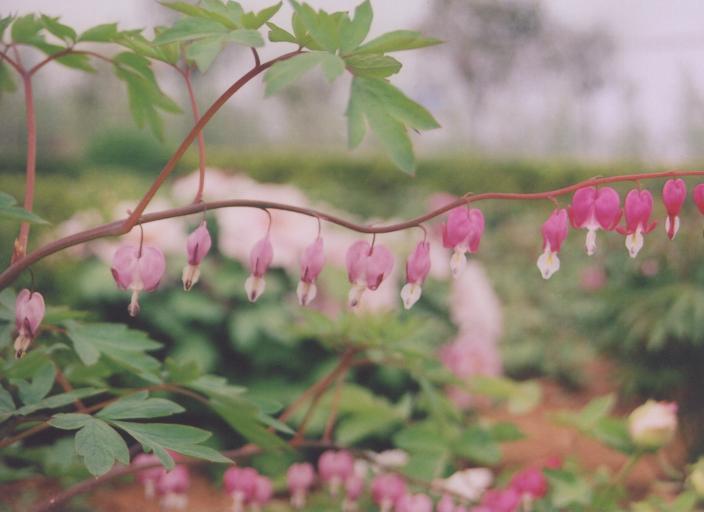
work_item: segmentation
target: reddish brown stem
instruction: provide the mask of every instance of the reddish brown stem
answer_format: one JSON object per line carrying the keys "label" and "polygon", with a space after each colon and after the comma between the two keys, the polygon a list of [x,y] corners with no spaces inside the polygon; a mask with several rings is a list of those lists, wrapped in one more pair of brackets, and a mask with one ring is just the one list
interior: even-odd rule
{"label": "reddish brown stem", "polygon": [[[205,180],[206,152],[203,132],[201,129],[198,133],[197,138],[199,161],[199,175],[198,188],[193,203],[200,203],[202,200]],[[180,70],[185,82],[189,97],[195,125],[200,121],[200,113],[191,80],[191,69],[187,64],[184,70]]]}
{"label": "reddish brown stem", "polygon": [[[26,160],[26,179],[24,203],[24,209],[31,212],[33,208],[34,195],[36,178],[36,119],[33,94],[32,81],[31,73],[23,72],[22,76],[25,104],[27,141]],[[13,263],[26,255],[30,228],[30,222],[22,222],[17,240],[16,240],[12,258]]]}
{"label": "reddish brown stem", "polygon": [[[341,397],[342,383],[343,383],[345,374],[343,372],[338,378],[335,384],[334,392],[331,403],[331,410],[327,420],[322,439],[325,442],[332,442],[332,435],[339,407]],[[348,365],[352,367],[352,364]]]}

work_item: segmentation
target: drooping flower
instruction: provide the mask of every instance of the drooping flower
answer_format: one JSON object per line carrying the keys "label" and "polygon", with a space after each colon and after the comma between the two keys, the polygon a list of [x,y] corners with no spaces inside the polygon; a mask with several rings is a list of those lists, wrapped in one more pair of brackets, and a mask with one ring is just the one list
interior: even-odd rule
{"label": "drooping flower", "polygon": [[458,277],[462,272],[466,265],[466,258],[465,253],[475,253],[478,249],[484,229],[484,217],[482,211],[476,208],[469,208],[462,206],[451,210],[448,216],[447,222],[442,225],[442,235],[444,247],[452,249],[454,251],[450,261],[451,270],[453,277]]}
{"label": "drooping flower", "polygon": [[373,501],[378,505],[382,512],[389,512],[395,507],[398,502],[406,493],[406,485],[404,480],[400,476],[390,473],[377,476],[372,483],[371,490]]}
{"label": "drooping flower", "polygon": [[261,510],[262,507],[270,502],[273,494],[273,488],[271,480],[267,477],[258,475],[255,484],[251,500],[250,507],[253,512]]}
{"label": "drooping flower", "polygon": [[537,265],[541,272],[543,279],[549,279],[560,267],[560,261],[558,255],[562,244],[566,238],[568,233],[568,215],[565,209],[555,209],[550,216],[542,226],[543,246],[543,252],[537,260]]}
{"label": "drooping flower", "polygon": [[394,510],[397,512],[433,512],[433,503],[429,496],[422,494],[406,494],[399,499]]}
{"label": "drooping flower", "polygon": [[420,298],[422,291],[422,286],[430,270],[431,265],[430,254],[430,243],[424,240],[418,243],[415,249],[409,256],[406,265],[406,282],[401,291],[401,295],[405,309],[410,309]]}
{"label": "drooping flower", "polygon": [[287,483],[289,491],[291,495],[291,505],[297,509],[301,509],[305,506],[306,498],[308,491],[313,484],[315,475],[313,466],[308,463],[297,463],[290,466],[287,472]]}
{"label": "drooping flower", "polygon": [[[136,475],[139,482],[144,486],[145,494],[146,498],[153,498],[156,493],[156,485],[160,478],[166,472],[162,465],[158,465],[138,471]],[[151,466],[152,464],[159,463],[159,459],[154,454],[148,454],[142,453],[137,455],[136,455],[132,462],[133,465],[138,466]]]}
{"label": "drooping flower", "polygon": [[631,439],[637,447],[648,449],[657,449],[669,443],[673,438],[677,429],[677,404],[672,402],[658,402],[653,400],[649,400],[630,413],[628,420],[629,432]]}
{"label": "drooping flower", "polygon": [[321,480],[329,484],[330,493],[334,496],[337,494],[341,486],[354,472],[354,458],[348,451],[342,450],[338,451],[326,450],[320,457],[318,461],[318,470]]}
{"label": "drooping flower", "polygon": [[375,291],[381,283],[392,271],[394,262],[393,254],[384,246],[380,244],[371,245],[365,241],[356,241],[348,250],[346,256],[346,264],[349,280],[352,285],[348,296],[350,307],[356,307],[366,289]]}
{"label": "drooping flower", "polygon": [[650,223],[650,216],[652,212],[653,204],[653,198],[651,193],[647,190],[632,189],[626,196],[625,205],[624,209],[626,226],[616,228],[620,233],[626,235],[626,239],[625,244],[631,257],[635,258],[643,246],[643,234],[649,233],[655,228],[656,222]]}
{"label": "drooping flower", "polygon": [[212,241],[204,219],[199,226],[187,237],[187,242],[186,249],[188,261],[187,266],[183,268],[182,278],[183,286],[186,291],[190,290],[192,286],[198,282],[200,275],[200,264],[211,248]]}
{"label": "drooping flower", "polygon": [[300,267],[301,269],[301,277],[297,289],[297,295],[299,302],[302,306],[306,306],[312,302],[317,294],[317,288],[315,282],[323,267],[325,260],[323,238],[317,237],[315,241],[305,249],[301,257]]}
{"label": "drooping flower", "polygon": [[529,467],[514,475],[510,482],[510,487],[518,492],[521,496],[525,496],[531,499],[539,499],[546,495],[548,491],[548,482],[542,471],[536,467]]}
{"label": "drooping flower", "polygon": [[273,259],[273,249],[268,233],[264,238],[260,239],[253,247],[250,253],[250,274],[245,283],[245,288],[248,299],[253,303],[262,295],[265,290],[265,283],[264,276]]}
{"label": "drooping flower", "polygon": [[588,255],[593,255],[596,249],[596,232],[600,229],[608,231],[613,230],[620,220],[622,213],[620,206],[620,198],[617,192],[611,187],[605,187],[598,189],[594,187],[585,187],[577,190],[573,196],[572,204],[568,210],[569,216],[573,226],[577,229],[587,229],[585,247]]}
{"label": "drooping flower", "polygon": [[223,477],[224,487],[233,500],[233,512],[243,512],[245,507],[251,503],[255,495],[259,474],[254,468],[243,468],[234,466],[226,470]]}
{"label": "drooping flower", "polygon": [[16,357],[20,358],[25,354],[33,340],[37,335],[39,326],[45,314],[45,305],[43,297],[39,292],[34,292],[27,289],[22,289],[16,297],[15,308],[15,326],[18,333],[14,346]]}
{"label": "drooping flower", "polygon": [[156,486],[157,493],[161,497],[160,503],[162,510],[185,510],[188,503],[187,495],[186,494],[190,484],[190,478],[188,468],[184,465],[176,465],[171,471],[165,472],[161,475],[157,481]]}
{"label": "drooping flower", "polygon": [[131,301],[128,307],[129,314],[134,317],[138,314],[140,309],[139,300],[139,295],[141,291],[151,292],[157,288],[165,272],[166,264],[162,251],[157,247],[146,245],[141,246],[137,245],[127,244],[118,248],[113,257],[111,272],[116,283],[120,289],[132,291]]}
{"label": "drooping flower", "polygon": [[700,212],[700,213],[704,214],[704,183],[695,186],[692,193],[693,200]]}
{"label": "drooping flower", "polygon": [[681,179],[670,179],[665,182],[662,192],[662,197],[667,213],[665,227],[667,235],[670,240],[673,240],[679,229],[680,223],[679,213],[686,198],[687,192],[685,181]]}
{"label": "drooping flower", "polygon": [[348,477],[345,482],[345,497],[342,508],[344,512],[352,512],[358,509],[358,501],[364,490],[364,479],[359,475],[354,473]]}

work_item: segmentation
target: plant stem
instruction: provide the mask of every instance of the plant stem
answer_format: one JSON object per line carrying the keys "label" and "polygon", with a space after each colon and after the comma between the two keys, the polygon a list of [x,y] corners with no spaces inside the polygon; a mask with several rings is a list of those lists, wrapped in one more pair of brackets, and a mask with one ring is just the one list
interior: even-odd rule
{"label": "plant stem", "polygon": [[[203,132],[201,129],[198,133],[197,138],[199,161],[199,177],[198,188],[195,196],[193,202],[199,204],[202,200],[205,180],[206,164],[206,152]],[[180,70],[184,80],[189,97],[195,125],[200,121],[200,113],[193,87],[191,79],[191,69],[187,64],[184,70]]]}

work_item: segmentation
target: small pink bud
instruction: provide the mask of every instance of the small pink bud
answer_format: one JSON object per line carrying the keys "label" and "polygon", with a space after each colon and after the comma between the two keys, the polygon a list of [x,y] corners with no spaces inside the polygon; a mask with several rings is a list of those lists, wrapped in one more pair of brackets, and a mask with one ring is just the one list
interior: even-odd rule
{"label": "small pink bud", "polygon": [[245,506],[251,503],[255,495],[259,474],[254,468],[243,468],[234,466],[227,469],[223,476],[224,487],[233,500],[233,512],[242,512]]}
{"label": "small pink bud", "polygon": [[695,186],[692,193],[693,200],[700,212],[700,213],[704,214],[704,183]]}
{"label": "small pink bud", "polygon": [[396,504],[406,493],[406,485],[404,480],[399,476],[395,474],[384,474],[376,477],[373,481],[371,489],[373,501],[379,506],[382,512],[390,512]]}
{"label": "small pink bud", "polygon": [[170,471],[163,473],[158,480],[156,486],[158,495],[162,496],[160,502],[162,510],[184,510],[187,505],[187,498],[186,494],[190,483],[189,471],[185,465],[177,465]]}
{"label": "small pink bud", "polygon": [[273,259],[273,249],[268,234],[255,244],[250,253],[250,270],[251,274],[247,279],[245,283],[245,288],[249,301],[254,302],[265,292],[265,283],[264,276]]}
{"label": "small pink bud", "polygon": [[138,245],[126,244],[117,249],[113,257],[111,272],[116,283],[120,289],[133,291],[128,310],[131,316],[136,316],[139,312],[139,293],[143,291],[150,292],[157,288],[165,272],[166,264],[164,256],[161,250],[153,246],[144,245],[141,249]]}
{"label": "small pink bud", "polygon": [[328,450],[321,455],[318,462],[318,471],[321,479],[329,484],[331,494],[336,495],[343,482],[353,474],[354,468],[354,459],[350,453],[344,450],[336,451]]}
{"label": "small pink bud", "polygon": [[629,434],[634,444],[640,448],[653,450],[663,447],[673,439],[678,427],[677,412],[678,408],[675,402],[660,402],[649,400],[646,403],[633,410],[628,419]]}
{"label": "small pink bud", "polygon": [[299,302],[302,306],[306,306],[313,301],[317,293],[317,288],[315,282],[323,267],[325,259],[324,254],[324,246],[322,238],[318,237],[313,243],[304,250],[301,259],[301,278],[298,285],[297,294]]}
{"label": "small pink bud", "polygon": [[681,179],[669,179],[664,185],[662,193],[662,197],[667,213],[665,227],[668,238],[672,240],[678,232],[680,223],[679,214],[687,195],[686,183]]}
{"label": "small pink bud", "polygon": [[365,241],[356,241],[348,250],[346,256],[346,264],[349,280],[352,285],[349,295],[349,305],[354,308],[359,302],[363,293],[367,288],[373,291],[377,289],[385,277],[391,273],[394,261],[392,253],[383,245],[377,244],[373,247]]}
{"label": "small pink bud", "polygon": [[399,499],[394,510],[397,512],[433,512],[433,504],[431,499],[426,494],[417,494],[413,495],[407,494]]}
{"label": "small pink bud", "polygon": [[37,335],[39,326],[45,314],[45,305],[43,297],[39,292],[33,292],[27,289],[22,289],[16,297],[15,310],[15,324],[18,335],[14,343],[16,357],[20,358],[25,354],[33,340]]}
{"label": "small pink bud", "polygon": [[426,241],[422,241],[417,244],[415,249],[409,256],[406,265],[406,278],[407,282],[401,290],[401,295],[405,309],[410,309],[420,298],[422,291],[422,285],[426,278],[430,270],[431,265],[430,254],[430,244]]}
{"label": "small pink bud", "polygon": [[[144,486],[145,491],[145,495],[148,499],[154,497],[156,492],[156,484],[161,477],[166,472],[163,466],[159,465],[138,471],[136,475],[139,482]],[[159,459],[155,455],[142,453],[136,456],[131,463],[135,466],[145,466],[159,463]]]}
{"label": "small pink bud", "polygon": [[313,483],[315,475],[313,466],[308,463],[298,463],[290,466],[287,472],[287,482],[289,491],[291,495],[291,505],[297,509],[301,509],[305,506],[306,496],[308,491]]}
{"label": "small pink bud", "polygon": [[596,230],[601,229],[608,231],[613,230],[621,218],[622,212],[620,208],[620,198],[618,194],[613,188],[605,187],[597,190],[596,187],[585,187],[577,190],[573,196],[572,205],[567,210],[574,228],[588,230],[585,244],[587,255],[593,255],[596,249]]}
{"label": "small pink bud", "polygon": [[451,271],[454,278],[458,277],[462,272],[466,265],[466,252],[474,253],[478,250],[485,225],[483,213],[479,209],[473,208],[469,208],[462,206],[454,209],[450,211],[447,222],[442,226],[443,246],[454,250],[450,263]]}
{"label": "small pink bud", "polygon": [[510,487],[518,492],[522,496],[527,495],[534,499],[539,499],[546,495],[548,491],[548,482],[542,471],[537,468],[531,467],[523,470],[513,476],[510,483]]}
{"label": "small pink bud", "polygon": [[631,257],[635,258],[643,246],[643,234],[647,234],[655,228],[656,222],[649,221],[653,206],[653,198],[651,193],[647,190],[632,189],[626,196],[624,211],[625,215],[625,228],[620,227],[616,229],[622,234],[626,235],[626,239],[625,243]]}
{"label": "small pink bud", "polygon": [[207,228],[206,222],[202,221],[200,225],[187,237],[187,248],[188,265],[184,268],[182,276],[183,285],[186,291],[190,290],[192,286],[198,282],[200,274],[200,263],[210,250],[212,243],[211,237]]}
{"label": "small pink bud", "polygon": [[537,265],[541,272],[543,279],[549,279],[560,267],[560,261],[558,255],[562,244],[566,238],[568,233],[568,216],[565,209],[555,209],[542,227],[543,245],[543,252],[538,259]]}

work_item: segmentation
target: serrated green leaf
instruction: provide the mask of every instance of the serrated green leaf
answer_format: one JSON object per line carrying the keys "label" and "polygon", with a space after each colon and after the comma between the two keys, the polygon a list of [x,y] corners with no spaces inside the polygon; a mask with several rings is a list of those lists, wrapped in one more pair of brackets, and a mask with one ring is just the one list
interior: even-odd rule
{"label": "serrated green leaf", "polygon": [[45,15],[41,15],[41,21],[45,28],[52,34],[58,38],[68,42],[75,42],[77,38],[75,30],[70,27],[59,22],[59,17],[53,18]]}
{"label": "serrated green leaf", "polygon": [[171,27],[167,28],[154,39],[154,44],[158,45],[176,42],[195,40],[204,37],[220,35],[226,35],[228,30],[222,23],[209,19],[201,18],[187,17],[179,20]]}
{"label": "serrated green leaf", "polygon": [[370,109],[366,111],[366,117],[370,127],[393,162],[403,171],[410,174],[414,173],[416,164],[411,141],[404,125],[386,112],[374,109]]}
{"label": "serrated green leaf", "polygon": [[259,418],[259,412],[257,408],[242,399],[234,398],[214,398],[210,400],[210,407],[236,431],[249,441],[266,450],[283,450],[288,449],[288,445],[277,436],[266,429]]}
{"label": "serrated green leaf", "polygon": [[204,73],[208,70],[224,46],[223,36],[214,36],[201,39],[193,42],[186,47],[186,56],[190,61],[194,62],[200,71]]}
{"label": "serrated green leaf", "polygon": [[278,62],[271,67],[264,76],[264,80],[266,85],[266,95],[270,95],[275,93],[294,82],[306,73],[321,63],[327,54],[326,52],[316,52],[302,53],[286,60]]}
{"label": "serrated green leaf", "polygon": [[107,23],[95,26],[82,33],[78,38],[78,42],[112,42],[118,35],[117,23]]}
{"label": "serrated green leaf", "polygon": [[77,453],[81,456],[86,467],[93,476],[99,476],[110,470],[116,460],[125,464],[129,464],[129,451],[125,442],[119,434],[110,426],[102,420],[91,418],[75,435],[75,444]]}
{"label": "serrated green leaf", "polygon": [[95,415],[101,418],[111,420],[153,418],[167,416],[183,412],[185,409],[178,404],[170,400],[159,398],[148,398],[148,392],[144,391],[120,399],[105,408]]}
{"label": "serrated green leaf", "polygon": [[389,82],[385,80],[377,78],[359,78],[355,80],[361,89],[370,96],[376,99],[388,113],[403,123],[417,130],[426,130],[438,128],[440,126],[431,114],[422,106],[409,98]]}
{"label": "serrated green leaf", "polygon": [[30,405],[26,405],[16,410],[15,414],[24,416],[43,409],[53,409],[62,407],[72,403],[76,400],[92,396],[104,392],[104,389],[94,388],[81,388],[69,392],[51,396],[43,399],[36,403]]}
{"label": "serrated green leaf", "polygon": [[39,32],[43,26],[41,22],[36,18],[34,14],[28,14],[23,16],[16,18],[12,24],[11,29],[11,36],[13,41],[17,43],[30,44],[36,43],[40,39]]}
{"label": "serrated green leaf", "polygon": [[24,221],[40,224],[49,224],[49,222],[35,214],[24,209],[18,206],[0,206],[0,219],[8,219]]}
{"label": "serrated green leaf", "polygon": [[75,430],[81,428],[87,424],[92,419],[91,415],[79,413],[60,413],[55,415],[49,420],[49,424],[54,427],[65,430]]}
{"label": "serrated green leaf", "polygon": [[228,33],[225,37],[226,41],[250,47],[255,47],[255,48],[264,46],[264,41],[261,35],[258,31],[250,29],[239,29]]}
{"label": "serrated green leaf", "polygon": [[180,12],[189,16],[204,18],[213,20],[218,22],[229,28],[236,28],[236,26],[229,17],[221,13],[210,10],[185,2],[159,2],[164,6],[175,11]]}
{"label": "serrated green leaf", "polygon": [[345,58],[345,63],[352,73],[356,76],[372,78],[385,78],[399,72],[402,66],[399,61],[389,56],[374,54],[354,54]]}
{"label": "serrated green leaf", "polygon": [[0,422],[4,421],[13,414],[16,408],[14,402],[10,393],[0,386]]}
{"label": "serrated green leaf", "polygon": [[424,36],[418,32],[407,30],[397,30],[382,35],[370,41],[356,49],[353,53],[377,53],[381,54],[396,51],[408,50],[426,47],[441,44],[441,40]]}
{"label": "serrated green leaf", "polygon": [[321,48],[331,52],[336,51],[339,45],[339,21],[333,16],[321,10],[317,12],[308,4],[301,4],[293,0],[290,1],[306,31],[317,44]]}
{"label": "serrated green leaf", "polygon": [[281,7],[282,2],[280,2],[255,13],[253,12],[249,13],[245,13],[241,17],[241,22],[244,27],[250,29],[258,29],[277,13]]}
{"label": "serrated green leaf", "polygon": [[56,372],[55,366],[52,362],[48,360],[37,369],[32,378],[31,383],[24,380],[17,381],[16,384],[18,388],[19,396],[23,404],[28,405],[35,404],[45,397],[51,390],[54,383]]}
{"label": "serrated green leaf", "polygon": [[364,40],[369,32],[373,16],[370,0],[366,0],[355,9],[354,19],[350,20],[345,20],[342,25],[340,32],[340,49],[343,54],[350,52],[357,48]]}
{"label": "serrated green leaf", "polygon": [[285,42],[296,43],[297,41],[296,37],[292,34],[280,27],[270,22],[265,23],[269,29],[268,37],[271,42]]}
{"label": "serrated green leaf", "polygon": [[356,148],[363,140],[366,130],[363,107],[360,102],[362,101],[353,82],[349,100],[345,114],[347,118],[348,138],[348,147],[352,149]]}
{"label": "serrated green leaf", "polygon": [[68,55],[62,56],[55,59],[54,58],[55,62],[70,68],[84,71],[89,72],[94,72],[95,68],[91,65],[89,56],[82,54],[70,54]]}

